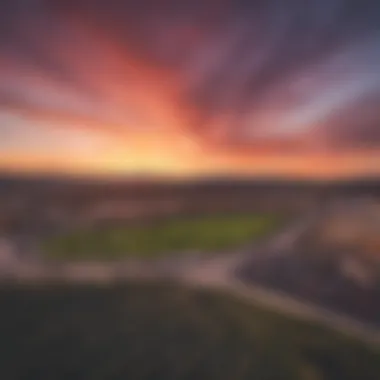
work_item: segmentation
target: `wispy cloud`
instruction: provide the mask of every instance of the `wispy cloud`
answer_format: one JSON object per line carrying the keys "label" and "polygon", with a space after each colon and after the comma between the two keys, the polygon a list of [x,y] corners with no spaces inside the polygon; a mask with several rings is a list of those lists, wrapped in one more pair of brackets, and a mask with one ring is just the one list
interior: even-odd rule
{"label": "wispy cloud", "polygon": [[0,5],[0,113],[8,112],[55,126],[85,129],[123,138],[131,131],[176,131],[197,140],[201,145],[234,151],[239,147],[248,151],[258,149],[309,149],[314,143],[332,149],[343,146],[352,147],[358,140],[362,146],[379,146],[380,115],[375,111],[380,102],[380,36],[378,32],[380,5],[376,0],[245,1],[241,0],[201,0],[185,1],[163,0],[116,1],[3,0]]}

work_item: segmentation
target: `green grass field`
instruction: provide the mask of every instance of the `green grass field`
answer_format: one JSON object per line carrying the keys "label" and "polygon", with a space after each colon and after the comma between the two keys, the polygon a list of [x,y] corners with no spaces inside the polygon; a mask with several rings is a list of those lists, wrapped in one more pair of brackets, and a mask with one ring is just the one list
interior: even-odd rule
{"label": "green grass field", "polygon": [[70,259],[85,259],[89,258],[112,259],[126,256],[153,257],[165,254],[190,250],[212,251],[232,248],[266,236],[280,226],[281,220],[280,216],[268,215],[221,215],[217,216],[207,216],[195,218],[179,218],[153,222],[149,224],[91,230],[79,230],[63,235],[53,237],[42,243],[43,250],[49,258]]}
{"label": "green grass field", "polygon": [[190,380],[374,380],[380,379],[380,351],[326,329],[290,319],[242,302],[221,293],[189,289],[167,284],[130,284],[110,287],[72,286],[56,285],[28,287],[1,287],[0,292],[0,378],[6,380],[39,380],[44,379],[69,380],[167,380],[171,379]]}

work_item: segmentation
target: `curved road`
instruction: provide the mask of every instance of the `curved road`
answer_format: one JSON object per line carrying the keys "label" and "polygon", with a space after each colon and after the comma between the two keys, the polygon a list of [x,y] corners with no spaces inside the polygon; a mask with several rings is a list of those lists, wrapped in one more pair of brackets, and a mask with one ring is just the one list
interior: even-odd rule
{"label": "curved road", "polygon": [[236,270],[247,262],[263,256],[285,254],[290,251],[295,242],[308,228],[314,222],[313,218],[308,218],[287,228],[262,247],[249,247],[238,252],[212,255],[196,254],[192,253],[186,256],[147,261],[130,259],[123,262],[110,262],[54,263],[44,262],[39,259],[33,261],[19,260],[10,260],[7,266],[0,267],[0,278],[13,281],[49,281],[54,280],[76,282],[110,282],[131,279],[171,279],[192,286],[220,289],[251,302],[263,305],[275,311],[287,314],[300,319],[316,322],[343,333],[360,339],[372,344],[380,345],[380,330],[345,316],[333,312],[324,308],[298,301],[289,296],[258,286],[241,282],[236,275]]}

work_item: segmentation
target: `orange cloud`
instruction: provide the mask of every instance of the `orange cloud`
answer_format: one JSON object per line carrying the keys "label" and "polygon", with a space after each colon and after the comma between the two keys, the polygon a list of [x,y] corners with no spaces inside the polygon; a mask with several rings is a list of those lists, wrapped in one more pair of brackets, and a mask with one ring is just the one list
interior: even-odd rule
{"label": "orange cloud", "polygon": [[[229,138],[223,147],[223,132],[231,132],[231,125],[224,129],[223,116],[214,118],[214,137],[200,137],[202,133],[195,134],[193,111],[183,98],[182,84],[173,71],[154,64],[130,47],[126,46],[122,49],[111,37],[99,32],[92,24],[72,18],[66,33],[43,36],[41,43],[53,61],[58,62],[74,77],[75,86],[59,80],[31,66],[14,67],[9,63],[0,63],[0,71],[10,77],[18,78],[19,88],[13,88],[15,93],[0,92],[0,108],[23,115],[30,120],[48,122],[51,128],[63,128],[86,129],[89,136],[102,133],[109,142],[109,148],[98,155],[64,157],[59,155],[45,154],[0,153],[0,167],[11,170],[48,171],[100,174],[121,174],[141,171],[162,174],[185,175],[216,174],[261,174],[311,176],[331,176],[379,173],[380,153],[358,152],[325,153],[315,150],[311,154],[306,151],[315,141],[307,141],[302,137],[264,139],[240,143]],[[190,44],[195,44],[203,38],[201,32],[193,28],[183,29],[183,37]],[[64,100],[53,101],[52,94],[66,94]],[[87,97],[92,107],[82,106],[80,100]],[[274,114],[272,119],[281,122],[279,115]]]}

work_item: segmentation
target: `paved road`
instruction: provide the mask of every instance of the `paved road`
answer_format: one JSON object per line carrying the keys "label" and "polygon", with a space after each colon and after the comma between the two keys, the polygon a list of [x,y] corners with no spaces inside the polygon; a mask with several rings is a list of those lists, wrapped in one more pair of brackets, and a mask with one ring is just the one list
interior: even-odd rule
{"label": "paved road", "polygon": [[206,256],[192,253],[186,256],[163,259],[154,261],[130,260],[120,263],[89,262],[52,264],[37,260],[32,262],[18,261],[11,261],[12,265],[0,272],[3,277],[13,280],[28,281],[41,281],[56,280],[88,282],[109,282],[128,279],[153,279],[168,278],[191,286],[221,289],[250,302],[261,304],[278,312],[284,313],[302,319],[319,323],[338,331],[361,339],[373,344],[380,345],[380,331],[375,328],[317,306],[297,301],[289,296],[258,286],[241,282],[236,275],[237,269],[249,261],[255,260],[264,256],[285,254],[290,251],[296,241],[307,229],[314,220],[309,217],[291,226],[290,226],[273,238],[269,243],[262,247],[249,247],[240,251]]}
{"label": "paved road", "polygon": [[223,290],[247,301],[262,305],[274,311],[286,314],[306,321],[315,322],[342,333],[359,339],[375,345],[380,345],[380,330],[373,326],[368,325],[346,316],[335,313],[325,308],[299,301],[288,295],[275,291],[273,291],[261,286],[250,284],[249,285],[239,280],[230,268],[210,262],[208,265],[203,265],[199,268],[194,268],[190,271],[184,274],[181,280],[190,285]]}

